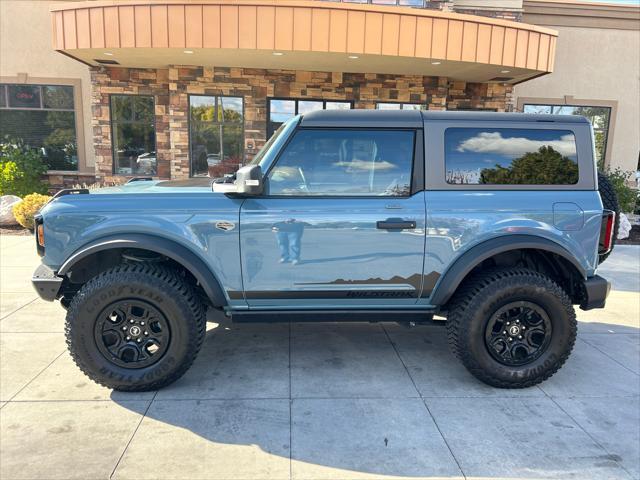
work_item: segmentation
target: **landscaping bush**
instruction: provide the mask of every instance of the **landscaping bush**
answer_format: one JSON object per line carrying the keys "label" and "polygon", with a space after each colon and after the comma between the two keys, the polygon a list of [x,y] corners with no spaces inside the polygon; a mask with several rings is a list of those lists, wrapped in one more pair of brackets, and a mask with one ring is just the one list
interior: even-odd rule
{"label": "landscaping bush", "polygon": [[38,150],[26,146],[22,140],[6,140],[0,144],[0,195],[14,195],[22,197],[31,193],[47,193],[47,186],[41,179],[42,175],[46,173],[47,169]]}
{"label": "landscaping bush", "polygon": [[51,198],[50,196],[44,195],[37,193],[32,193],[32,194],[25,196],[23,200],[18,204],[14,205],[13,210],[14,215],[19,224],[30,230],[34,230],[34,217],[40,210]]}
{"label": "landscaping bush", "polygon": [[628,186],[627,182],[631,180],[633,172],[625,171],[618,167],[615,170],[607,169],[604,173],[607,177],[612,185],[616,193],[620,210],[621,212],[628,213],[633,213],[637,203],[639,194],[637,190]]}

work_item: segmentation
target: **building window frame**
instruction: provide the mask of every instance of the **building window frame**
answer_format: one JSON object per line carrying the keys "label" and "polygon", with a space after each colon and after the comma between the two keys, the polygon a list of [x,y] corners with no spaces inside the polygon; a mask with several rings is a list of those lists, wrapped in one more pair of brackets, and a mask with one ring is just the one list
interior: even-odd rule
{"label": "building window frame", "polygon": [[191,97],[205,97],[228,98],[242,98],[242,120],[241,125],[242,129],[241,136],[243,140],[242,145],[241,164],[246,165],[246,140],[245,136],[246,106],[246,100],[244,95],[234,95],[228,94],[222,95],[212,94],[214,95],[204,94],[189,94],[187,100],[187,112],[188,134],[189,171],[189,177],[191,178],[204,177],[201,175],[195,176],[194,173],[192,158],[192,129],[191,106]]}
{"label": "building window frame", "polygon": [[569,107],[601,107],[610,109],[609,122],[604,142],[604,148],[603,165],[605,169],[611,166],[611,158],[612,154],[610,146],[613,142],[618,105],[618,101],[614,100],[582,99],[577,99],[572,96],[565,96],[561,98],[527,97],[519,97],[517,101],[517,110],[522,113],[526,105]]}
{"label": "building window frame", "polygon": [[[82,80],[78,78],[61,78],[39,77],[30,77],[24,74],[17,76],[0,76],[0,84],[42,86],[65,86],[72,87],[73,91],[73,106],[77,154],[78,158],[78,168],[75,170],[47,170],[47,175],[85,175],[94,173],[94,167],[87,167],[87,160],[84,130],[84,125],[82,95]],[[36,111],[41,109],[25,108],[12,108],[8,107],[8,98],[5,96],[5,106],[3,109],[15,110]],[[55,109],[45,109],[45,111],[58,111]],[[60,110],[63,111],[73,111],[71,110]]]}
{"label": "building window frame", "polygon": [[354,109],[355,104],[354,100],[342,99],[307,98],[301,97],[266,97],[266,128],[267,140],[272,136],[276,129],[271,130],[271,100],[282,101],[295,101],[295,111],[293,115],[294,116],[299,114],[299,102],[322,102],[323,106],[323,110],[326,110],[327,103],[344,103],[350,105],[350,110]]}
{"label": "building window frame", "polygon": [[[416,102],[406,102],[388,101],[383,102],[376,102],[375,107],[376,110],[396,110],[394,109],[389,109],[379,108],[380,105],[399,105],[399,111],[405,110],[404,106],[417,106],[422,107],[416,111],[428,111],[428,104],[424,103]],[[406,109],[409,110],[416,110],[414,109]]]}
{"label": "building window frame", "polygon": [[138,175],[133,172],[129,174],[125,173],[117,173],[116,168],[116,161],[115,148],[116,148],[114,124],[117,123],[121,124],[124,123],[135,123],[130,121],[120,122],[114,122],[112,103],[113,97],[145,97],[153,99],[153,112],[154,150],[156,157],[156,171],[154,176],[158,176],[158,164],[159,162],[157,146],[157,119],[155,113],[156,99],[155,95],[149,94],[116,93],[113,94],[109,94],[109,116],[111,148],[111,163],[112,175],[117,176],[131,177]]}

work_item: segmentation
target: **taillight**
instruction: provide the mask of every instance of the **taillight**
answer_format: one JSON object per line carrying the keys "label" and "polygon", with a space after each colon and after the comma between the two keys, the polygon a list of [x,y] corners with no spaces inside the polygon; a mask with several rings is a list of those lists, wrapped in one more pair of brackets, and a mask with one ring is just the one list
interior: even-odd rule
{"label": "taillight", "polygon": [[37,252],[39,256],[44,256],[45,244],[44,228],[43,223],[43,219],[41,215],[36,215],[34,218],[35,228],[36,246]]}
{"label": "taillight", "polygon": [[603,211],[600,233],[599,246],[598,254],[602,255],[610,252],[613,246],[613,239],[615,219],[615,212],[608,210]]}

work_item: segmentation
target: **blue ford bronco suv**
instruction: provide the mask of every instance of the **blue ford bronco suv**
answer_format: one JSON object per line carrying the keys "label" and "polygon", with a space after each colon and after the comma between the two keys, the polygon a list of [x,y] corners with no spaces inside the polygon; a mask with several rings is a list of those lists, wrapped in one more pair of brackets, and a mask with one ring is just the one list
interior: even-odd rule
{"label": "blue ford bronco suv", "polygon": [[445,317],[450,347],[467,369],[481,381],[500,388],[526,388],[547,379],[563,365],[573,348],[577,326],[573,304],[585,310],[604,307],[610,284],[595,272],[613,246],[615,226],[615,197],[609,184],[598,181],[591,125],[582,117],[473,112],[363,111],[316,111],[285,122],[253,160],[236,172],[234,183],[204,178],[170,181],[142,179],[92,193],[85,190],[62,191],[36,218],[36,244],[43,261],[32,279],[37,292],[46,300],[58,299],[66,310],[67,345],[78,367],[94,381],[117,390],[134,391],[156,389],[175,381],[190,367],[203,343],[207,309],[217,309],[235,321],[396,321],[411,324],[429,321],[436,315]]}

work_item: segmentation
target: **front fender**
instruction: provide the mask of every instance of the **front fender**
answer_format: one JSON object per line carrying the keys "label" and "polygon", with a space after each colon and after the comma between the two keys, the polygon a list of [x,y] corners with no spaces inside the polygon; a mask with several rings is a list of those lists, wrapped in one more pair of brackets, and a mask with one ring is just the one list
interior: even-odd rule
{"label": "front fender", "polygon": [[135,248],[148,250],[168,257],[185,267],[197,279],[214,306],[225,306],[227,302],[219,281],[207,265],[204,259],[186,247],[166,238],[141,234],[119,234],[97,239],[79,248],[64,262],[58,270],[57,275],[62,276],[66,275],[76,263],[89,256],[98,252],[119,248]]}

